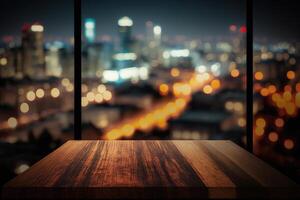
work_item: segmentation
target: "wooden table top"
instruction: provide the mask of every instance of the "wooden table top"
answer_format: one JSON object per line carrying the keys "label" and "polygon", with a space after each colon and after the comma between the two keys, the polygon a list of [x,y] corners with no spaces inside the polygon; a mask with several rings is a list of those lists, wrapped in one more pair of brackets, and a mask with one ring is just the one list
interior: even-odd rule
{"label": "wooden table top", "polygon": [[7,183],[3,189],[3,198],[31,198],[56,199],[61,198],[96,199],[131,198],[135,199],[156,198],[188,198],[192,199],[207,198],[271,197],[290,195],[300,197],[296,192],[298,187],[295,183],[262,161],[230,141],[207,141],[189,140],[181,141],[177,140],[169,141],[140,141],[121,140],[117,141],[69,141],[34,165],[29,170]]}

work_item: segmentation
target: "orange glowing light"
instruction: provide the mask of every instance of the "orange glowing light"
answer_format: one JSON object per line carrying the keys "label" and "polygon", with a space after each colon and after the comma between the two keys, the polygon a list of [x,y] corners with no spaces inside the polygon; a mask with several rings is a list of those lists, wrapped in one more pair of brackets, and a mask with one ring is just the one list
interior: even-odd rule
{"label": "orange glowing light", "polygon": [[219,89],[221,85],[221,84],[220,80],[216,79],[212,81],[211,84],[212,88],[215,89]]}
{"label": "orange glowing light", "polygon": [[135,130],[133,125],[129,124],[127,124],[123,126],[122,131],[122,132],[125,137],[129,137],[133,135]]}
{"label": "orange glowing light", "polygon": [[284,90],[284,91],[288,91],[291,92],[292,90],[292,89],[291,85],[285,85]]}
{"label": "orange glowing light", "polygon": [[275,85],[269,85],[268,87],[269,93],[273,94],[274,93],[278,90],[277,89]]}
{"label": "orange glowing light", "polygon": [[264,135],[264,128],[260,127],[256,127],[255,130],[255,132],[257,136],[261,136]]}
{"label": "orange glowing light", "polygon": [[281,118],[277,118],[275,121],[275,125],[280,128],[284,126],[284,120]]}
{"label": "orange glowing light", "polygon": [[295,72],[290,70],[291,71],[288,71],[286,75],[288,79],[292,80],[293,79],[295,78]]}
{"label": "orange glowing light", "polygon": [[213,88],[209,85],[205,85],[207,86],[204,86],[203,91],[205,94],[211,94],[213,92]]}
{"label": "orange glowing light", "polygon": [[177,77],[181,74],[180,73],[179,69],[175,68],[172,68],[171,71],[171,76],[173,77]]}
{"label": "orange glowing light", "polygon": [[269,90],[266,88],[262,88],[260,92],[261,96],[264,96],[265,97],[269,95]]}
{"label": "orange glowing light", "polygon": [[286,139],[284,142],[284,147],[289,150],[293,149],[295,144],[294,144],[293,140],[289,139]]}
{"label": "orange glowing light", "polygon": [[175,101],[176,106],[180,108],[184,108],[186,105],[186,100],[182,98],[180,98]]}
{"label": "orange glowing light", "polygon": [[274,93],[272,96],[272,100],[275,102],[276,102],[281,99],[281,97],[278,93]]}
{"label": "orange glowing light", "polygon": [[300,83],[297,83],[296,86],[296,91],[299,92],[300,92]]}
{"label": "orange glowing light", "polygon": [[231,72],[231,76],[235,78],[237,78],[240,74],[239,70],[237,69],[233,69]]}
{"label": "orange glowing light", "polygon": [[271,142],[277,142],[279,137],[278,138],[278,134],[275,132],[271,132],[268,137]]}
{"label": "orange glowing light", "polygon": [[298,92],[297,94],[296,92],[295,98],[295,102],[296,106],[300,108],[300,92]]}
{"label": "orange glowing light", "polygon": [[283,99],[286,101],[291,101],[292,100],[292,96],[291,92],[287,91],[283,93]]}
{"label": "orange glowing light", "polygon": [[256,80],[263,80],[264,76],[264,75],[261,71],[257,71],[254,76]]}
{"label": "orange glowing light", "polygon": [[169,86],[166,84],[162,84],[159,86],[159,90],[161,94],[162,95],[167,95],[169,91]]}
{"label": "orange glowing light", "polygon": [[256,126],[261,127],[265,127],[266,126],[266,122],[265,119],[261,118],[258,118],[256,121]]}
{"label": "orange glowing light", "polygon": [[285,107],[286,111],[288,115],[294,115],[296,111],[296,105],[294,103],[290,102],[286,104]]}

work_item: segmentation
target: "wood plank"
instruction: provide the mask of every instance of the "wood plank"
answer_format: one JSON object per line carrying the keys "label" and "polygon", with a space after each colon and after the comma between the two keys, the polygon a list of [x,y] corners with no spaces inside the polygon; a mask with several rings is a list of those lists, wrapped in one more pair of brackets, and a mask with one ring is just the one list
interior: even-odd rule
{"label": "wood plank", "polygon": [[157,198],[171,199],[182,198],[196,199],[201,198],[225,198],[248,197],[263,197],[272,193],[275,189],[283,195],[295,190],[296,184],[254,156],[232,143],[227,141],[131,141],[70,141],[34,165],[27,171],[6,184],[3,190],[3,197],[6,199],[19,197],[33,199],[55,199],[59,197],[65,199],[102,199],[129,198],[134,199]]}
{"label": "wood plank", "polygon": [[231,141],[204,141],[203,143],[209,146],[214,147],[217,154],[221,155],[228,158],[235,164],[241,168],[241,169],[252,177],[263,186],[268,187],[289,187],[297,185],[284,175],[279,172],[264,162],[253,155],[242,149]]}

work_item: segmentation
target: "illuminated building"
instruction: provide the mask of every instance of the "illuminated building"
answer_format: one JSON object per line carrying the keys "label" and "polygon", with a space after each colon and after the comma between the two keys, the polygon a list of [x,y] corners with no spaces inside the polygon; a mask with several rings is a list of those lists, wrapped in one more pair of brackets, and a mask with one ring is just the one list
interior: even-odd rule
{"label": "illuminated building", "polygon": [[86,19],[85,20],[85,25],[84,23],[85,31],[84,30],[86,41],[89,43],[94,43],[95,41],[96,33],[95,29],[96,29],[95,19],[90,18]]}
{"label": "illuminated building", "polygon": [[87,45],[85,49],[84,50],[85,53],[83,59],[84,57],[83,68],[83,76],[86,77],[99,77],[103,74],[103,70],[110,69],[112,64],[113,50],[113,44],[110,42],[102,42],[100,43],[95,43]]}
{"label": "illuminated building", "polygon": [[45,58],[46,64],[46,72],[47,76],[49,76],[60,77],[62,74],[62,68],[63,70],[62,64],[63,54],[62,56],[62,51],[64,47],[64,44],[60,42],[57,41],[46,45],[47,49],[46,54],[46,60]]}
{"label": "illuminated building", "polygon": [[22,29],[22,55],[23,61],[22,65],[23,75],[32,78],[37,79],[41,79],[45,77],[45,62],[44,41],[44,28],[41,24],[37,23],[33,23],[35,24],[25,24]]}
{"label": "illuminated building", "polygon": [[118,20],[118,27],[120,39],[120,51],[123,52],[129,52],[131,51],[132,43],[132,35],[131,37],[133,22],[129,17],[125,16]]}

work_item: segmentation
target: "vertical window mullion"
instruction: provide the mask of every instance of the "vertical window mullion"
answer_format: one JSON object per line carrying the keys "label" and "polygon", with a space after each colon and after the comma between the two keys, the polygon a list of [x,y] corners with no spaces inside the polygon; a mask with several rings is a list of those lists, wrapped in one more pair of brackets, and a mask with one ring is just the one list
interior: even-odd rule
{"label": "vertical window mullion", "polygon": [[74,89],[74,139],[77,140],[81,140],[82,136],[81,135],[82,128],[81,123],[81,115],[82,117],[81,110],[81,0],[74,0]]}
{"label": "vertical window mullion", "polygon": [[247,59],[246,57],[247,63],[247,87],[246,98],[246,102],[247,112],[246,110],[247,116],[247,149],[249,152],[253,152],[253,4],[252,0],[247,0],[246,5],[247,9],[246,14],[247,34],[246,32],[247,48]]}

